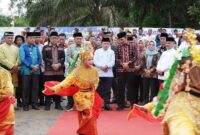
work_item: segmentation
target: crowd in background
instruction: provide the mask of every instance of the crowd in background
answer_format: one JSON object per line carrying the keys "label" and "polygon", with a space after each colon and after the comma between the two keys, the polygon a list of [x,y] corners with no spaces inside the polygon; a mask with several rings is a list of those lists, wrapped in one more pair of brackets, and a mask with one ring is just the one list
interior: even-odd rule
{"label": "crowd in background", "polygon": [[[152,29],[149,29],[147,34],[144,33],[142,28],[125,31],[122,27],[117,35],[104,29],[97,35],[93,35],[93,30],[89,29],[87,35],[83,36],[81,32],[77,29],[74,30],[73,37],[68,37],[63,33],[57,33],[54,27],[49,27],[47,33],[41,30],[38,26],[33,32],[28,29],[20,35],[14,36],[14,32],[5,32],[3,41],[0,47],[0,66],[10,71],[12,75],[13,83],[16,92],[17,104],[16,109],[23,107],[24,111],[29,111],[29,105],[31,105],[32,109],[39,110],[43,105],[45,110],[50,110],[52,102],[55,102],[55,109],[63,110],[63,106],[60,105],[64,98],[57,96],[45,96],[42,92],[44,89],[44,82],[49,81],[61,81],[68,76],[68,70],[81,48],[85,44],[91,44],[95,50],[94,55],[94,66],[99,70],[99,84],[97,88],[97,91],[104,100],[104,110],[113,110],[110,104],[117,104],[117,110],[121,110],[132,107],[135,104],[145,104],[151,101],[157,94],[159,90],[159,86],[166,79],[169,70],[174,61],[174,56],[177,50],[188,46],[187,39],[184,35],[184,30],[180,33],[175,29],[173,34],[167,33],[165,29],[160,29],[157,35],[153,34]],[[67,97],[67,105],[64,106],[67,111],[72,110],[74,105],[73,97]],[[197,40],[200,41],[200,36],[197,34]],[[77,66],[81,65],[80,61],[78,61],[76,65]]]}

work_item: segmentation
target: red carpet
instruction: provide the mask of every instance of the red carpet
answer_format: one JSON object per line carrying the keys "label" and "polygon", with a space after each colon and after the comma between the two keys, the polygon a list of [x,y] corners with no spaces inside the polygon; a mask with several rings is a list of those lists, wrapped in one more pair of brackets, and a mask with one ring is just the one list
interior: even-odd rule
{"label": "red carpet", "polygon": [[[128,122],[126,118],[128,111],[102,111],[98,120],[98,129],[99,135],[161,135],[161,128],[160,123],[151,123],[146,121],[141,118],[134,118],[129,121]],[[48,132],[47,135],[76,135],[76,130],[78,127],[78,123],[76,110],[71,112],[65,112],[60,116],[56,122]]]}
{"label": "red carpet", "polygon": [[[126,118],[128,111],[102,111],[98,120],[98,129],[99,135],[161,135],[161,128],[160,123],[151,123],[146,121],[141,118],[134,118],[129,121],[128,122]],[[75,110],[71,112],[65,112],[60,116],[56,122],[48,132],[47,135],[76,135],[76,130],[78,126],[77,114]]]}

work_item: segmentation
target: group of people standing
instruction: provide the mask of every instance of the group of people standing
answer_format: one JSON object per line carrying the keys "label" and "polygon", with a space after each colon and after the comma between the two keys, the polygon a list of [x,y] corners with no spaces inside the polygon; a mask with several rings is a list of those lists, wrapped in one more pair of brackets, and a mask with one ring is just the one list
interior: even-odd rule
{"label": "group of people standing", "polygon": [[[95,81],[95,88],[104,101],[103,109],[108,110],[112,110],[111,103],[117,103],[117,110],[119,111],[134,106],[132,105],[138,103],[143,104],[147,103],[153,99],[153,97],[157,95],[159,88],[159,84],[165,80],[168,72],[174,60],[175,50],[177,47],[174,37],[170,36],[165,32],[161,32],[158,36],[159,42],[159,47],[155,37],[153,37],[151,30],[147,33],[149,34],[145,36],[140,28],[138,34],[132,32],[120,31],[114,39],[112,32],[103,32],[99,38],[90,33],[85,42],[83,42],[84,38],[81,32],[77,31],[73,34],[73,42],[66,45],[65,41],[67,37],[64,33],[58,33],[53,29],[48,35],[48,39],[45,44],[41,44],[41,33],[38,29],[33,32],[27,32],[26,37],[19,35],[16,36],[13,44],[14,32],[4,32],[4,43],[0,47],[0,67],[10,72],[12,78],[12,82],[15,88],[15,92],[18,107],[22,106],[24,111],[29,111],[29,105],[31,105],[32,109],[39,110],[39,106],[45,105],[45,110],[50,110],[52,102],[55,101],[55,109],[62,110],[64,108],[61,106],[62,98],[57,95],[48,96],[41,93],[44,88],[43,84],[47,81],[62,81],[66,77],[70,76],[68,72],[69,67],[74,64],[74,61],[86,44],[91,44],[94,50],[93,56],[90,56],[87,64],[94,65],[97,69],[97,76],[98,80]],[[67,100],[66,110],[72,110],[75,102],[74,98],[69,96]],[[80,71],[76,71],[79,75],[90,76],[91,74],[80,68]],[[86,91],[91,88],[84,87],[77,82],[70,83],[81,87],[82,91]],[[80,67],[83,63],[80,57],[76,63],[75,67]],[[81,81],[89,81],[82,78]],[[94,83],[92,79],[90,83]],[[73,77],[77,77],[75,74]]]}

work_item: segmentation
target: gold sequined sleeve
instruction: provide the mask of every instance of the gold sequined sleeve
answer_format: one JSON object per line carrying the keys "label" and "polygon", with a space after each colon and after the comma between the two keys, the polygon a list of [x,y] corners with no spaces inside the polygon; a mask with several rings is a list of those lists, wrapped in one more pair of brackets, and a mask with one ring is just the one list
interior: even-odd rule
{"label": "gold sequined sleeve", "polygon": [[76,69],[74,69],[72,73],[67,77],[64,79],[66,80],[64,80],[57,85],[53,87],[53,89],[55,92],[56,93],[60,91],[65,88],[67,88],[71,86],[75,83],[76,77],[75,79]]}
{"label": "gold sequined sleeve", "polygon": [[12,83],[9,83],[10,80],[11,82],[11,78],[9,78],[9,75],[3,71],[0,71],[0,101],[1,101],[10,96],[12,96]]}
{"label": "gold sequined sleeve", "polygon": [[99,74],[97,69],[96,72],[96,77],[97,79],[95,83],[95,89],[97,89],[99,82]]}

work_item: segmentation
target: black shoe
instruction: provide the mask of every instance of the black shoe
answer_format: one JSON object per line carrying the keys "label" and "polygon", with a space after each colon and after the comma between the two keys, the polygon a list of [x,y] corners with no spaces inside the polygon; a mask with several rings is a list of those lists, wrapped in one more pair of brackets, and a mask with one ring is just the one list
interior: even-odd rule
{"label": "black shoe", "polygon": [[117,108],[117,112],[118,111],[124,110],[124,107],[122,106],[118,106]]}
{"label": "black shoe", "polygon": [[19,110],[19,107],[17,106],[13,108],[15,109],[13,110]]}
{"label": "black shoe", "polygon": [[41,106],[45,106],[45,105],[44,101],[40,101],[39,104]]}
{"label": "black shoe", "polygon": [[116,104],[117,102],[117,100],[113,100],[109,103],[112,104]]}
{"label": "black shoe", "polygon": [[124,110],[124,106],[122,105],[118,105],[117,110],[118,111]]}
{"label": "black shoe", "polygon": [[28,106],[24,106],[23,109],[25,111],[29,111],[29,107]]}
{"label": "black shoe", "polygon": [[105,104],[104,107],[104,109],[110,111],[108,110],[112,110],[112,109],[109,104]]}
{"label": "black shoe", "polygon": [[50,106],[48,106],[46,105],[44,109],[44,110],[49,111],[50,111]]}
{"label": "black shoe", "polygon": [[64,110],[61,105],[57,105],[56,107],[55,105],[55,109],[60,110]]}
{"label": "black shoe", "polygon": [[36,110],[40,110],[38,106],[36,105],[32,105],[32,109]]}
{"label": "black shoe", "polygon": [[130,105],[125,105],[122,107],[126,108],[130,108]]}
{"label": "black shoe", "polygon": [[72,111],[73,109],[73,105],[68,104],[66,107],[66,111]]}
{"label": "black shoe", "polygon": [[23,107],[23,104],[21,102],[17,102],[17,107]]}

